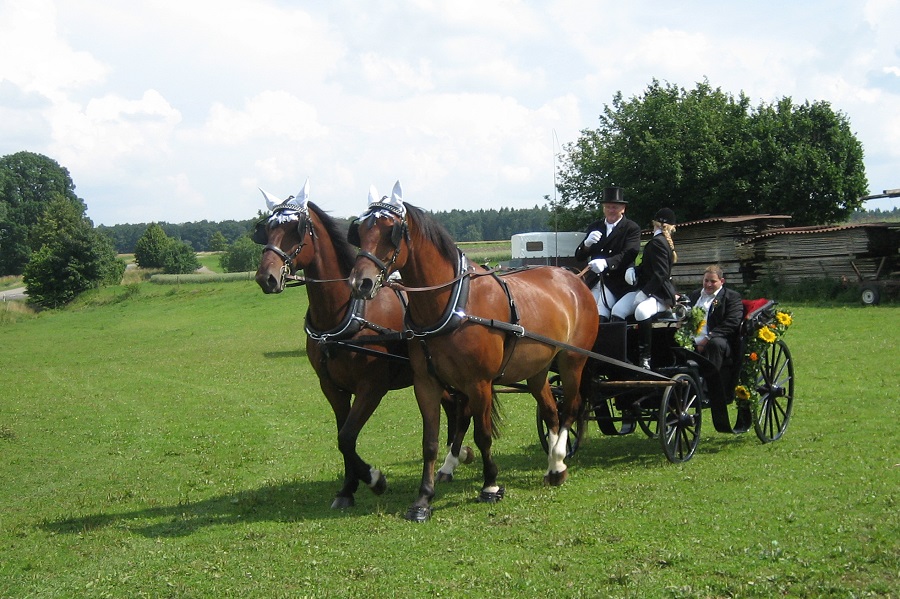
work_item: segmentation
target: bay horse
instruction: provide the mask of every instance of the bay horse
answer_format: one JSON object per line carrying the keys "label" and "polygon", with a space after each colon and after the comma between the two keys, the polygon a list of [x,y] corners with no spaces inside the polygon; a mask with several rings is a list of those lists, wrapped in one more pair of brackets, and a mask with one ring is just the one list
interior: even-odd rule
{"label": "bay horse", "polygon": [[[423,471],[417,498],[406,513],[406,519],[421,522],[431,518],[431,501],[434,496],[434,469],[437,452],[441,389],[455,389],[468,398],[468,408],[474,421],[474,436],[483,460],[483,486],[478,500],[488,502],[501,500],[505,489],[497,484],[498,469],[490,452],[495,423],[494,384],[509,384],[525,380],[528,391],[534,396],[549,432],[548,468],[544,477],[545,484],[560,485],[566,480],[567,435],[581,407],[580,380],[589,352],[593,347],[598,329],[598,313],[592,295],[581,279],[561,267],[537,267],[498,276],[466,259],[444,228],[422,210],[402,200],[402,189],[398,180],[390,197],[379,198],[374,186],[370,189],[368,208],[348,230],[349,240],[360,248],[349,280],[355,297],[374,300],[396,270],[409,296],[406,323],[415,394],[423,419]],[[555,360],[566,399],[561,419],[548,382],[548,373]]]}
{"label": "bay horse", "polygon": [[[255,279],[265,294],[281,293],[289,279],[306,284],[309,305],[305,320],[307,356],[319,379],[320,386],[336,417],[339,449],[344,458],[344,480],[332,503],[331,508],[345,508],[355,505],[354,495],[361,480],[378,496],[387,489],[386,478],[381,471],[369,465],[356,451],[357,441],[362,429],[388,391],[409,387],[412,383],[412,374],[408,359],[407,343],[401,336],[406,300],[402,294],[389,290],[379,293],[369,303],[353,299],[347,281],[356,253],[336,221],[309,200],[309,180],[300,191],[283,202],[261,189],[272,216],[257,224],[252,240],[265,246]],[[443,402],[451,427],[459,420],[455,415],[456,404],[446,395]],[[474,456],[471,448],[462,447],[462,462],[471,461]],[[461,442],[464,428],[457,433],[452,428],[448,434]],[[302,269],[306,276],[301,278],[294,274]]]}

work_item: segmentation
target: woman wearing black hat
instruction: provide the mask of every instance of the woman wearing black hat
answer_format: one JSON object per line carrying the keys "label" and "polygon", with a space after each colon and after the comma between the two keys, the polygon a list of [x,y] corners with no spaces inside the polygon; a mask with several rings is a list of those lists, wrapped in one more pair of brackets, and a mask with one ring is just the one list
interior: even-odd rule
{"label": "woman wearing black hat", "polygon": [[630,292],[621,298],[612,309],[612,318],[624,320],[633,313],[638,323],[640,366],[650,369],[652,331],[650,319],[657,314],[670,308],[676,303],[676,290],[671,281],[671,266],[677,261],[672,234],[675,230],[675,214],[670,208],[661,208],[652,221],[654,235],[643,248],[641,264],[635,269],[629,269],[625,276],[628,282],[636,285],[637,291]]}

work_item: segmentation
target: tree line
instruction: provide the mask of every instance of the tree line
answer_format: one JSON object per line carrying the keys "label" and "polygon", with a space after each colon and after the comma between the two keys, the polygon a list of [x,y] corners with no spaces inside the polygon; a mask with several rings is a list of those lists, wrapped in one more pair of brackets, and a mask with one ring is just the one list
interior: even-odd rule
{"label": "tree line", "polygon": [[[155,224],[169,237],[182,241],[197,251],[224,251],[226,247],[252,231],[255,225],[264,215],[260,214],[246,220],[230,220],[215,222],[207,220],[178,224],[164,222],[131,224],[99,225],[97,230],[111,239],[118,253],[123,254],[134,253],[137,242],[149,227]],[[514,234],[526,232],[552,230],[552,213],[547,205],[528,209],[502,208],[498,210],[494,209],[440,211],[431,213],[457,241],[484,241],[507,240]],[[340,224],[349,225],[350,219],[335,218]]]}

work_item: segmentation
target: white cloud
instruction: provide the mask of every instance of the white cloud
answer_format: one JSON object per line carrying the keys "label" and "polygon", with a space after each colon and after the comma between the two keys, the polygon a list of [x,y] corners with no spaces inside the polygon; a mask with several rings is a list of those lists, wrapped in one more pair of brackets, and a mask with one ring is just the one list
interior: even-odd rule
{"label": "white cloud", "polygon": [[317,108],[285,91],[265,91],[247,101],[243,109],[239,110],[228,108],[220,103],[216,103],[211,107],[209,116],[200,135],[206,142],[236,145],[253,138],[266,139],[281,137],[296,142],[306,141],[327,134],[327,128],[318,122]]}
{"label": "white cloud", "polygon": [[261,208],[258,186],[285,197],[310,177],[314,202],[340,215],[359,213],[371,182],[385,188],[401,177],[412,201],[427,209],[534,206],[553,191],[554,152],[590,127],[618,90],[628,97],[641,94],[653,78],[690,89],[703,78],[728,93],[746,92],[754,104],[790,96],[797,102],[825,100],[846,114],[865,149],[869,181],[875,190],[896,187],[900,129],[900,47],[894,29],[900,17],[900,0],[837,3],[822,11],[818,2],[730,4],[705,0],[688,5],[555,0],[549,2],[409,0],[397,3],[362,3],[340,0],[296,6],[275,0],[210,0],[110,3],[103,0],[7,0],[0,3],[0,155],[27,149],[47,154],[68,168],[96,223],[245,219]]}

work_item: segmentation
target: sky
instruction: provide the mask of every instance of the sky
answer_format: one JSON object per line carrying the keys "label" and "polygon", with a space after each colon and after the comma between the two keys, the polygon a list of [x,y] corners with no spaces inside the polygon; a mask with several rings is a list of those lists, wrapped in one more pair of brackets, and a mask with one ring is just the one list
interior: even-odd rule
{"label": "sky", "polygon": [[[311,201],[340,218],[364,210],[370,184],[386,195],[400,179],[405,200],[426,210],[532,208],[554,198],[558,154],[585,130],[598,128],[598,117],[619,91],[627,99],[641,96],[654,79],[690,90],[701,80],[734,96],[744,92],[755,106],[789,97],[796,103],[825,101],[844,115],[863,146],[870,195],[900,186],[900,0],[690,1],[518,0],[143,0],[129,3],[104,0],[0,0],[0,156],[25,151],[46,155],[67,168],[94,224],[245,220],[266,208],[259,187],[281,198],[297,193],[309,178]],[[900,199],[868,200],[867,209],[900,207]]]}

